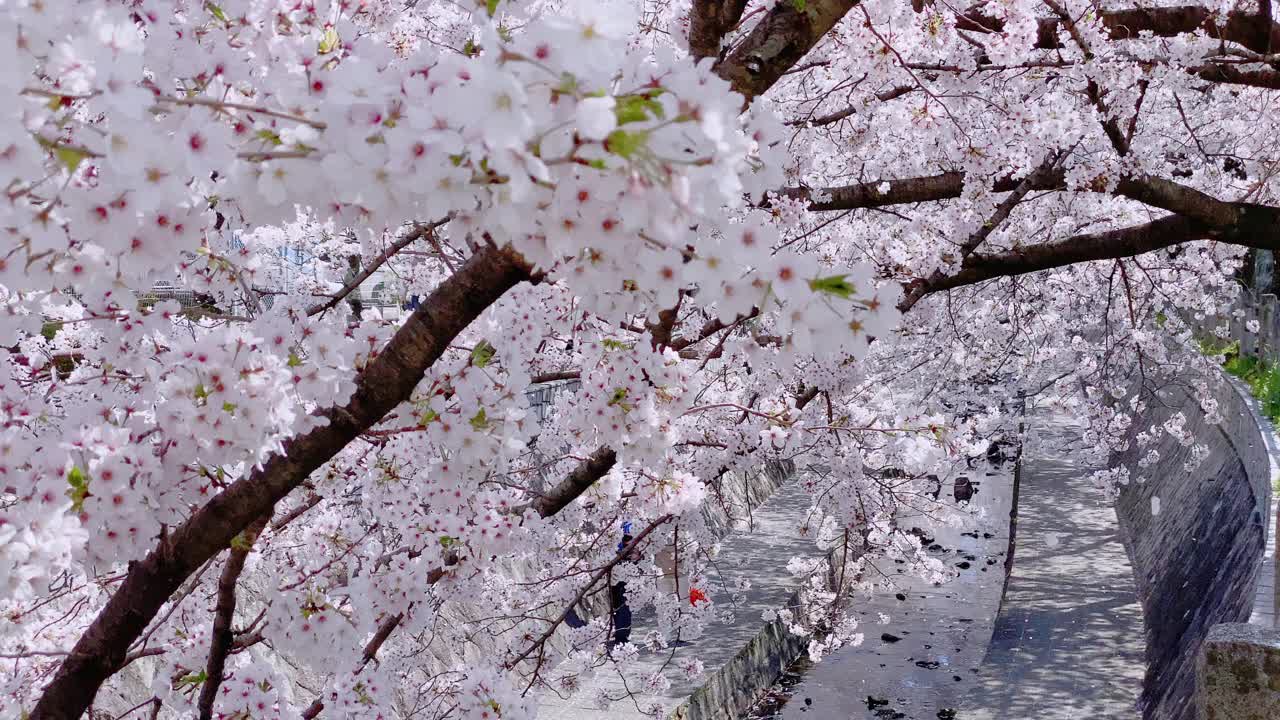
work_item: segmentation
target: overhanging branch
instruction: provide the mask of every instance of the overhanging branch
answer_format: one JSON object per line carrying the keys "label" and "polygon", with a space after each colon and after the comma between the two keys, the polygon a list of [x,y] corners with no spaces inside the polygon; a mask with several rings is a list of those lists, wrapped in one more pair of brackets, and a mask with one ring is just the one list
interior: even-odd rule
{"label": "overhanging branch", "polygon": [[238,480],[163,538],[145,558],[132,564],[127,576],[66,658],[34,707],[30,720],[71,720],[83,716],[103,682],[123,665],[127,649],[188,575],[229,544],[233,537],[263,514],[360,434],[409,397],[427,369],[446,351],[451,341],[485,309],[519,282],[531,279],[529,266],[513,251],[484,246],[453,275],[441,284],[355,379],[356,390],[347,404],[320,412],[324,424],[284,442],[284,448],[247,477]]}

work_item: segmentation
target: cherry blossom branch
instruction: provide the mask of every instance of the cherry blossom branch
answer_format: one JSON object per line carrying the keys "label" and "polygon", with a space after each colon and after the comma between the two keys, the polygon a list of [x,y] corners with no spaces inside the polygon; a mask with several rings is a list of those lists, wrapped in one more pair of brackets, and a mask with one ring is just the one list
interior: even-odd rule
{"label": "cherry blossom branch", "polygon": [[429,224],[416,226],[412,231],[395,241],[364,267],[361,272],[328,300],[313,306],[306,311],[307,316],[313,316],[324,312],[334,307],[355,290],[367,279],[392,257],[409,245],[418,240],[432,237],[438,228],[449,222],[450,218],[447,217]]}
{"label": "cherry blossom branch", "polygon": [[[594,452],[552,489],[527,506],[535,510],[544,518],[551,517],[562,510],[611,470],[616,462],[616,453],[607,446]],[[403,621],[404,617],[402,613],[387,618],[381,623],[362,652],[361,669],[375,658],[379,650],[391,636]],[[442,567],[434,569],[427,574],[426,585],[434,585],[445,577],[449,568],[457,564],[457,556],[449,556]],[[301,715],[308,720],[319,715],[324,706],[323,701],[317,698]]]}
{"label": "cherry blossom branch", "polygon": [[205,673],[206,679],[201,689],[197,704],[198,717],[202,720],[212,719],[213,708],[223,677],[226,657],[232,646],[232,624],[237,603],[236,592],[239,579],[253,544],[266,525],[269,515],[265,513],[244,532],[240,544],[233,544],[218,582],[217,600]]}
{"label": "cherry blossom branch", "polygon": [[[935,201],[957,198],[963,193],[965,178],[964,172],[945,172],[937,175],[898,179],[887,179],[841,186],[814,189],[802,187],[783,188],[778,194],[782,196],[809,201],[809,211],[830,211],[877,207]],[[1064,188],[1065,178],[1060,174],[1038,177],[1031,190],[1050,190]],[[1010,192],[1021,182],[1008,174],[994,179],[992,192]]]}
{"label": "cherry blossom branch", "polygon": [[898,308],[905,313],[925,295],[1002,277],[1010,277],[1090,261],[1130,257],[1200,239],[1219,239],[1226,234],[1241,241],[1237,243],[1280,250],[1280,227],[1273,227],[1267,237],[1256,234],[1247,243],[1242,241],[1251,234],[1239,229],[1226,233],[1177,215],[1172,215],[1145,224],[1103,232],[1075,236],[1044,244],[1027,246],[998,254],[974,254],[959,273],[936,280],[919,280],[907,285],[909,289],[923,284],[923,292],[907,292]]}
{"label": "cherry blossom branch", "polygon": [[604,577],[618,564],[628,558],[655,529],[674,518],[673,514],[666,514],[655,520],[623,547],[610,562],[598,569],[588,582],[566,606],[564,611],[550,625],[544,633],[513,659],[506,663],[506,668],[512,668],[529,656],[533,651],[539,648],[552,636],[559,625],[563,623],[573,609],[590,591]]}
{"label": "cherry blossom branch", "polygon": [[567,370],[565,371],[556,371],[538,374],[531,377],[530,384],[537,384],[567,380],[578,379],[582,376],[580,370]]}
{"label": "cherry blossom branch", "polygon": [[279,518],[273,521],[271,526],[273,530],[278,531],[303,514],[323,501],[324,497],[318,494],[313,493],[297,506],[293,508]]}
{"label": "cherry blossom branch", "polygon": [[325,572],[336,563],[344,559],[362,543],[374,532],[378,529],[379,525],[375,522],[369,528],[363,536],[353,542],[341,552],[328,560],[321,566],[311,571],[305,573],[297,580],[279,588],[277,592],[283,593],[298,588],[311,579]]}
{"label": "cherry blossom branch", "polygon": [[[1046,161],[1022,181],[1001,202],[988,220],[960,244],[958,248],[961,264],[988,238],[993,231],[1003,223],[1031,189],[1060,173],[1059,164],[1066,152],[1058,152]],[[942,280],[945,275],[941,270],[935,270],[926,282],[906,289],[902,303],[909,307],[915,304],[931,285]]]}
{"label": "cherry blossom branch", "polygon": [[734,327],[743,322],[759,315],[759,308],[753,307],[749,312],[739,315],[733,320],[728,323],[723,322],[717,318],[706,323],[696,336],[689,338],[676,338],[669,343],[670,347],[678,351],[683,350],[704,340],[723,330]]}
{"label": "cherry blossom branch", "polygon": [[453,338],[510,288],[532,278],[530,267],[512,250],[483,246],[456,273],[442,283],[355,379],[356,389],[347,405],[321,410],[322,424],[285,442],[283,451],[267,459],[258,469],[228,487],[160,541],[145,558],[133,563],[126,578],[84,633],[37,701],[30,719],[78,718],[87,710],[102,683],[122,666],[128,648],[186,577],[230,543],[231,539],[296,487],[355,438],[410,395],[429,367],[445,352]]}
{"label": "cherry blossom branch", "polygon": [[[796,119],[787,122],[786,125],[812,128],[824,126],[838,122],[856,114],[861,106],[855,104],[838,111],[813,118]],[[919,89],[918,85],[902,85],[875,94],[875,98],[881,102],[888,102]]]}
{"label": "cherry blossom branch", "polygon": [[[958,198],[964,191],[965,173],[948,172],[932,176],[876,181],[823,189],[789,188],[782,190],[780,194],[800,199],[823,198],[820,202],[811,200],[810,211],[828,211],[878,207]],[[1087,192],[1109,192],[1135,200],[1154,207],[1185,215],[1215,227],[1227,228],[1241,220],[1246,208],[1255,208],[1255,212],[1262,212],[1261,207],[1219,200],[1205,193],[1169,180],[1152,176],[1131,176],[1120,179],[1111,190],[1101,183],[1078,189]],[[1065,188],[1062,170],[1056,168],[1051,171],[1034,173],[1026,179],[1028,190],[1057,190]],[[1022,184],[1006,174],[996,179],[991,189],[995,192],[1012,192]]]}
{"label": "cherry blossom branch", "polygon": [[565,477],[562,481],[532,502],[531,506],[540,516],[545,518],[556,514],[578,497],[613,468],[617,460],[616,452],[612,448],[602,447],[594,452]]}
{"label": "cherry blossom branch", "polygon": [[[301,116],[279,111],[274,111],[263,107],[202,97],[177,97],[159,96],[155,98],[157,103],[184,106],[202,106],[217,109],[235,109],[292,121],[307,125],[319,130],[323,130],[327,127],[325,123],[308,119]],[[165,111],[168,109],[157,105],[154,110]]]}
{"label": "cherry blossom branch", "polygon": [[[1130,153],[1130,141],[1123,132],[1104,97],[1104,93],[1094,78],[1088,77],[1086,84],[1086,94],[1099,113],[1099,118],[1105,133],[1118,154],[1123,157]],[[1063,6],[1054,0],[1042,0],[1045,6],[1058,15],[1069,35],[1082,52],[1086,61],[1092,61],[1095,55],[1090,45],[1081,34],[1074,20]]]}
{"label": "cherry blossom branch", "polygon": [[[1236,43],[1256,52],[1267,53],[1270,47],[1280,46],[1280,25],[1262,14],[1236,10],[1226,13],[1225,20],[1211,7],[1193,5],[1187,6],[1154,8],[1140,7],[1101,11],[1101,22],[1112,40],[1138,39],[1145,31],[1159,37],[1173,37],[1202,30],[1211,38]],[[957,17],[956,27],[961,30],[990,33],[1003,31],[1005,23],[1003,19],[971,12]],[[1038,19],[1036,49],[1056,49],[1061,47],[1058,31],[1061,20],[1057,17],[1046,17]]]}

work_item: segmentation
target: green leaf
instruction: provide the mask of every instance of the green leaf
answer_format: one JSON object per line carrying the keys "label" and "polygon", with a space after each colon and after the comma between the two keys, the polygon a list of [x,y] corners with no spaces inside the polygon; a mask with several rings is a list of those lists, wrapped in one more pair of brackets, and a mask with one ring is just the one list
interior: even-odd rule
{"label": "green leaf", "polygon": [[494,347],[486,341],[482,340],[475,347],[471,354],[471,361],[476,367],[483,368],[487,366],[493,358],[495,351]]}
{"label": "green leaf", "polygon": [[486,412],[484,408],[480,408],[474,416],[468,421],[471,426],[478,431],[487,429],[489,425]]}
{"label": "green leaf", "polygon": [[619,129],[610,133],[605,142],[605,150],[624,158],[630,158],[643,148],[647,142],[649,135],[648,131],[640,131],[632,132]]}
{"label": "green leaf", "polygon": [[804,12],[806,10],[807,4],[806,0],[792,0],[792,3],[795,9],[800,12]]}
{"label": "green leaf", "polygon": [[224,23],[230,23],[229,19],[222,8],[216,4],[211,2],[207,2],[204,7],[217,19]]}
{"label": "green leaf", "polygon": [[598,170],[604,170],[608,168],[604,160],[599,158],[588,161],[588,166]]}
{"label": "green leaf", "polygon": [[856,287],[847,280],[848,274],[842,274],[816,278],[808,281],[809,288],[815,292],[828,294],[848,300],[856,291]]}
{"label": "green leaf", "polygon": [[606,338],[601,341],[604,347],[609,350],[618,350],[627,349],[631,346],[626,342],[610,338]]}
{"label": "green leaf", "polygon": [[260,140],[264,141],[274,146],[280,146],[283,142],[278,133],[270,129],[261,129],[256,133],[256,137]]}
{"label": "green leaf", "polygon": [[323,55],[331,53],[340,47],[341,43],[341,39],[336,30],[331,26],[327,26],[318,44],[317,54]]}
{"label": "green leaf", "polygon": [[56,335],[63,325],[62,321],[53,321],[51,322],[47,322],[42,325],[41,334],[46,340],[53,340]]}
{"label": "green leaf", "polygon": [[419,418],[419,425],[425,426],[438,419],[439,416],[437,412],[431,409],[427,409]]}
{"label": "green leaf", "polygon": [[291,352],[288,358],[287,364],[290,368],[301,366],[303,363],[299,356],[295,353]]}
{"label": "green leaf", "polygon": [[447,549],[459,541],[455,538],[450,536],[444,535],[439,537],[439,542],[442,547]]}
{"label": "green leaf", "polygon": [[629,95],[616,98],[614,110],[619,125],[634,122],[642,122],[650,119],[650,115],[659,120],[664,119],[665,113],[660,103],[644,95]]}
{"label": "green leaf", "polygon": [[560,79],[560,83],[555,87],[554,92],[565,94],[574,94],[578,85],[576,77],[570,73],[564,72]]}
{"label": "green leaf", "polygon": [[201,400],[206,399],[209,394],[207,389],[202,383],[198,383],[194,389],[193,394],[196,399]]}
{"label": "green leaf", "polygon": [[190,673],[178,679],[177,684],[179,686],[189,685],[192,686],[198,686],[204,683],[208,678],[207,674],[205,670],[202,670],[197,673]]}
{"label": "green leaf", "polygon": [[627,402],[628,390],[624,387],[615,388],[607,404],[610,406],[618,406],[622,408],[624,412],[629,412],[633,409],[633,405]]}
{"label": "green leaf", "polygon": [[54,152],[59,162],[65,166],[69,172],[74,173],[80,164],[89,154],[79,149],[59,145],[54,147]]}
{"label": "green leaf", "polygon": [[233,403],[229,402],[224,402],[222,407],[223,411],[233,415],[237,409],[237,405]]}
{"label": "green leaf", "polygon": [[251,551],[252,541],[243,531],[234,537],[233,537],[230,543],[230,547],[234,550],[245,552]]}
{"label": "green leaf", "polygon": [[74,466],[67,472],[67,481],[70,487],[67,492],[67,496],[73,501],[72,509],[76,512],[82,512],[84,501],[89,495],[89,478],[85,471],[78,466]]}
{"label": "green leaf", "polygon": [[487,12],[489,17],[493,17],[497,10],[499,4],[501,0],[487,0],[486,6]]}

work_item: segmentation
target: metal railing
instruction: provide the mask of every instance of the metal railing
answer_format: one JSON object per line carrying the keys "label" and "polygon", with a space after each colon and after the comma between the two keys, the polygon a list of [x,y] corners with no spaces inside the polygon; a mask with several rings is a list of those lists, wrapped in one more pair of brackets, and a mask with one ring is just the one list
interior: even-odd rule
{"label": "metal railing", "polygon": [[553,407],[557,397],[566,393],[575,392],[581,387],[581,381],[577,379],[541,384],[526,391],[526,396],[539,426],[543,426]]}

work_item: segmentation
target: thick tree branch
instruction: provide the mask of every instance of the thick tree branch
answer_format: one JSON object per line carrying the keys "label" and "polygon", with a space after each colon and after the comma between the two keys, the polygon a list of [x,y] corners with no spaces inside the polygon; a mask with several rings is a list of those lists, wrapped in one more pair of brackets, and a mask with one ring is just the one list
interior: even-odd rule
{"label": "thick tree branch", "polygon": [[1010,277],[1089,261],[1133,256],[1209,236],[1208,230],[1194,222],[1178,216],[1171,216],[1142,225],[1099,233],[1080,235],[1049,243],[1029,246],[997,254],[974,254],[959,272],[949,276],[916,281],[908,285],[908,291],[899,304],[899,310],[905,313],[921,299],[929,294],[1002,277]]}
{"label": "thick tree branch", "polygon": [[[1158,37],[1172,37],[1202,29],[1212,38],[1235,43],[1259,53],[1269,53],[1269,47],[1280,47],[1280,26],[1256,13],[1238,10],[1227,13],[1225,21],[1205,5],[1155,8],[1136,8],[1102,11],[1102,22],[1112,40],[1136,39],[1144,32],[1149,32]],[[957,17],[957,29],[986,33],[1003,31],[1004,20],[974,12]],[[1036,47],[1043,49],[1056,49],[1061,47],[1058,33],[1060,21],[1056,16],[1039,19]]]}
{"label": "thick tree branch", "polygon": [[1268,69],[1241,69],[1237,64],[1210,63],[1194,69],[1195,74],[1202,79],[1217,83],[1231,84],[1271,89],[1280,89],[1280,72]]}
{"label": "thick tree branch", "polygon": [[536,384],[567,380],[578,379],[582,376],[580,370],[568,370],[566,371],[556,371],[538,374],[533,376],[530,380],[531,384]]}
{"label": "thick tree branch", "polygon": [[747,4],[747,0],[693,0],[690,15],[689,49],[692,56],[698,60],[708,57],[719,58],[721,45],[724,38],[739,22]]}
{"label": "thick tree branch", "polygon": [[531,506],[540,516],[545,518],[556,514],[573,501],[613,468],[616,462],[616,452],[607,446],[597,450],[553,488],[533,501]]}
{"label": "thick tree branch", "polygon": [[1009,277],[1091,261],[1130,257],[1188,242],[1205,239],[1261,249],[1280,250],[1280,209],[1243,203],[1233,203],[1237,219],[1229,225],[1215,227],[1187,217],[1172,215],[1141,225],[1098,233],[1079,235],[1047,243],[1022,247],[1000,253],[971,255],[957,274],[939,278],[919,279],[908,284],[899,310],[905,313],[921,299],[929,294],[1002,277]]}
{"label": "thick tree branch", "polygon": [[859,0],[809,0],[803,3],[785,2],[776,3],[740,44],[717,67],[717,73],[731,84],[732,88],[743,95],[747,103],[768,90],[792,67],[800,60],[857,4]]}
{"label": "thick tree branch", "polygon": [[[935,175],[891,180],[884,180],[814,189],[802,187],[783,188],[778,195],[809,201],[809,211],[834,211],[908,204],[958,198],[963,193],[965,172],[947,172]],[[1059,171],[1036,177],[1030,190],[1055,190],[1065,187],[1063,174]],[[997,192],[1012,192],[1022,181],[1007,175],[994,180],[992,191]]]}
{"label": "thick tree branch", "polygon": [[[964,188],[965,174],[960,172],[947,172],[935,175],[893,180],[883,180],[817,189],[795,187],[781,189],[780,195],[810,201],[809,211],[838,211],[953,199],[961,196]],[[1214,227],[1228,227],[1240,220],[1246,205],[1218,200],[1205,193],[1169,180],[1152,176],[1121,178],[1112,190],[1102,183],[1079,189],[1086,192],[1108,192],[1195,219]],[[992,187],[993,192],[1012,192],[1026,182],[1025,190],[1065,190],[1064,176],[1060,167],[1048,171],[1041,169],[1022,182],[1006,175],[996,179]]]}
{"label": "thick tree branch", "polygon": [[437,289],[355,379],[356,390],[347,405],[320,412],[321,426],[285,442],[284,448],[247,477],[238,480],[167,535],[145,558],[132,564],[125,579],[66,658],[36,704],[30,720],[77,719],[87,710],[101,684],[122,666],[127,649],[188,575],[229,544],[231,539],[280,500],[360,434],[409,397],[427,369],[446,351],[451,341],[484,310],[515,285],[532,277],[526,262],[511,250],[483,247]]}

